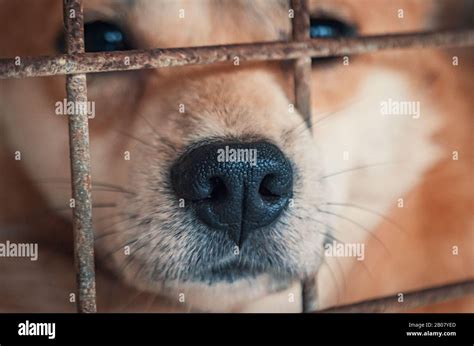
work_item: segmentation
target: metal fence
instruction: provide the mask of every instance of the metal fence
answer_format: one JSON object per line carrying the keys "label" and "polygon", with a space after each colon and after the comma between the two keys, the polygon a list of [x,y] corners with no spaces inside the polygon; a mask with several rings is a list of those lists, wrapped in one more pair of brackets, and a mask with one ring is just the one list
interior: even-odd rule
{"label": "metal fence", "polygon": [[[82,0],[63,0],[66,49],[66,54],[36,57],[21,57],[21,64],[16,64],[17,57],[0,59],[0,79],[66,75],[67,102],[87,101],[87,73],[160,68],[189,65],[198,65],[231,62],[236,56],[241,61],[294,60],[295,106],[311,126],[311,58],[358,54],[390,49],[412,48],[457,47],[474,46],[474,29],[425,33],[417,33],[330,39],[309,39],[310,18],[307,0],[291,0],[291,8],[294,12],[293,25],[293,41],[197,47],[85,53],[84,44],[84,24]],[[92,206],[88,118],[86,114],[77,113],[69,116],[69,133],[72,195],[75,201],[73,216],[74,249],[77,280],[77,312],[97,312],[94,260],[94,238],[92,224]],[[398,295],[385,297],[318,311],[323,312],[382,312],[422,306],[474,293],[474,279],[462,282],[405,293],[404,304],[398,303]],[[315,312],[316,279],[312,277],[302,283],[303,312]]]}

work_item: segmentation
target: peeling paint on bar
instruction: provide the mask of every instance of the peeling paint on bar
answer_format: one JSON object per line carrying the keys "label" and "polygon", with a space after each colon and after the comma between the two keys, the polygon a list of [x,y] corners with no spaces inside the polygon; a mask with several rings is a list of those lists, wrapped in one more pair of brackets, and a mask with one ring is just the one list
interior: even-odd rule
{"label": "peeling paint on bar", "polygon": [[85,73],[89,73],[145,69],[230,62],[237,55],[241,62],[254,61],[296,59],[303,57],[322,57],[359,54],[391,49],[422,48],[440,48],[474,46],[474,29],[469,30],[372,36],[331,39],[314,39],[303,42],[275,42],[201,47],[137,50],[114,52],[84,53],[43,57],[22,57],[22,65],[16,66],[14,58],[0,59],[0,79],[33,77]]}
{"label": "peeling paint on bar", "polygon": [[[88,117],[87,112],[69,115],[69,132],[70,150],[72,193],[75,203],[73,210],[74,249],[77,283],[77,312],[90,313],[96,312],[96,296],[94,254],[94,238],[92,226],[92,210],[91,187],[90,160]],[[64,0],[64,21],[66,32],[66,46],[68,54],[84,53],[84,38],[82,0]],[[85,74],[67,75],[66,83],[67,98],[69,102],[87,101],[87,83]]]}

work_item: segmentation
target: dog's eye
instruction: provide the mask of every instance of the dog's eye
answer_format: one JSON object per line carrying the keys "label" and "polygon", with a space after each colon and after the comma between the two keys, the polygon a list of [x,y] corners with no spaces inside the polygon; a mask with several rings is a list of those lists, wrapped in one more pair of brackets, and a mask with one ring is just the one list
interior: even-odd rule
{"label": "dog's eye", "polygon": [[[85,23],[84,28],[85,51],[90,52],[111,51],[128,50],[133,49],[129,39],[123,30],[117,25],[112,23],[101,21],[93,21],[95,22]],[[58,51],[65,53],[64,33],[62,32],[58,39],[56,44]]]}
{"label": "dog's eye", "polygon": [[[322,18],[312,17],[310,20],[310,37],[313,38],[320,38],[320,39],[344,37],[354,36],[356,33],[355,27],[339,20],[330,18]],[[313,64],[317,64],[334,61],[335,58],[313,58],[312,60]]]}
{"label": "dog's eye", "polygon": [[310,38],[331,38],[348,36],[352,36],[355,34],[355,30],[353,26],[347,24],[341,21],[329,18],[310,18]]}
{"label": "dog's eye", "polygon": [[86,52],[113,51],[130,50],[132,48],[125,33],[118,25],[111,23],[100,21],[96,21],[94,22],[86,23],[84,27],[85,47]]}

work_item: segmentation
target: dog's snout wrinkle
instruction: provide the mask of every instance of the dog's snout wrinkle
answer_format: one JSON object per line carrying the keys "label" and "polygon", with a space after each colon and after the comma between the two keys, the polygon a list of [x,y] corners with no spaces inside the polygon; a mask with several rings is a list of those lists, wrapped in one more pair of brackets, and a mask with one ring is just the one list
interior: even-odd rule
{"label": "dog's snout wrinkle", "polygon": [[293,184],[293,174],[291,164],[278,147],[267,142],[261,141],[248,143],[242,142],[218,142],[201,145],[184,154],[171,169],[171,180],[178,198],[184,198],[190,205],[198,219],[213,229],[224,230],[235,243],[240,247],[252,231],[261,228],[270,224],[280,216],[292,194]]}

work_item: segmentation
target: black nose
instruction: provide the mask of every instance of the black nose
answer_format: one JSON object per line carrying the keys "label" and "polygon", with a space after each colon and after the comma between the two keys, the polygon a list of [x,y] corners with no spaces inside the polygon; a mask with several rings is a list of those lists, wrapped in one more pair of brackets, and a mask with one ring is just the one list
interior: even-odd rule
{"label": "black nose", "polygon": [[240,246],[252,230],[268,225],[278,218],[292,194],[293,176],[291,164],[281,151],[275,145],[265,142],[254,142],[250,143],[238,142],[214,142],[195,147],[181,157],[173,166],[171,170],[171,180],[177,196],[185,200],[185,204],[189,204],[199,219],[212,228],[225,231]]}

